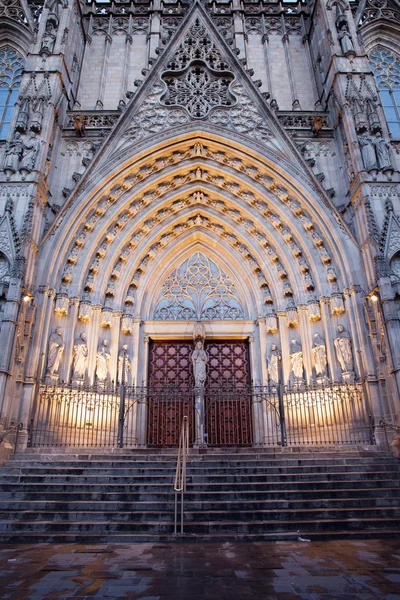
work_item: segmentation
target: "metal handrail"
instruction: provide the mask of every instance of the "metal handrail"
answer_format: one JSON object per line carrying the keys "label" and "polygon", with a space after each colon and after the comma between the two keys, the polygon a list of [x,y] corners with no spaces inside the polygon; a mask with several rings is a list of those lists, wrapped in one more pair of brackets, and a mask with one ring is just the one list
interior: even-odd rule
{"label": "metal handrail", "polygon": [[386,422],[387,421],[381,420],[380,419],[379,425],[384,428],[386,442],[388,450],[390,450],[390,446],[387,433],[387,428],[391,429],[396,432],[400,434],[400,426],[396,426]]}
{"label": "metal handrail", "polygon": [[180,493],[181,497],[180,534],[183,534],[184,497],[184,493],[186,490],[186,466],[189,449],[189,421],[187,416],[184,416],[182,422],[177,459],[177,463],[174,484],[175,501],[174,520],[174,535],[177,535],[178,523],[178,494]]}
{"label": "metal handrail", "polygon": [[19,433],[23,426],[23,422],[21,422],[6,431],[2,437],[0,439],[0,445],[6,437],[10,434],[16,430],[17,431],[16,436],[14,442],[14,452],[17,445]]}

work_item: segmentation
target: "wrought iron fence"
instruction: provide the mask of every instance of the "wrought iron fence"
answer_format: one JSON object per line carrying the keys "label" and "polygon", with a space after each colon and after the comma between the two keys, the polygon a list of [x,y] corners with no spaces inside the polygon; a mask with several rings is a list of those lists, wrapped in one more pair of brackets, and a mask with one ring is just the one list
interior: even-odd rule
{"label": "wrought iron fence", "polygon": [[40,385],[30,424],[29,446],[66,447],[134,447],[138,446],[163,447],[178,447],[180,427],[184,416],[188,418],[190,445],[205,446],[287,446],[374,443],[373,426],[362,384],[341,384],[282,386],[229,386],[215,385],[204,388],[193,388],[189,386],[140,386],[130,387],[123,385],[108,388],[66,385],[53,386]]}

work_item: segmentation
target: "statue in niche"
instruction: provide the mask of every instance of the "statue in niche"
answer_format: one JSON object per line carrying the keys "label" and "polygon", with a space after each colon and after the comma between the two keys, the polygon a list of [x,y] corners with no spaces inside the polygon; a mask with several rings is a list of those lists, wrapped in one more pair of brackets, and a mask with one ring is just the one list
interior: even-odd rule
{"label": "statue in niche", "polygon": [[315,333],[313,342],[312,353],[314,357],[315,365],[315,370],[318,378],[325,378],[327,373],[327,357],[325,341],[320,335],[319,333]]}
{"label": "statue in niche", "polygon": [[40,54],[45,54],[50,55],[53,51],[56,39],[57,31],[55,24],[51,18],[46,22],[45,31],[42,38],[42,42],[40,50]]}
{"label": "statue in niche", "polygon": [[108,346],[108,340],[104,339],[102,343],[98,347],[96,358],[96,377],[99,383],[104,384],[107,379],[109,371],[109,362],[111,355]]}
{"label": "statue in niche", "polygon": [[377,169],[376,155],[373,143],[371,138],[366,135],[358,136],[358,140],[361,147],[361,151],[364,167],[367,171],[371,171]]}
{"label": "statue in niche", "polygon": [[130,362],[130,358],[128,352],[128,345],[124,344],[120,350],[118,356],[118,383],[122,383],[129,386],[129,379],[131,366]]}
{"label": "statue in niche", "polygon": [[355,54],[355,51],[351,35],[350,35],[347,22],[343,18],[337,23],[338,37],[337,35],[344,56],[347,56],[351,54]]}
{"label": "statue in niche", "polygon": [[48,343],[48,348],[47,369],[46,371],[48,375],[58,375],[60,363],[65,347],[63,340],[62,333],[62,329],[59,327],[57,327],[54,332],[50,335]]}
{"label": "statue in niche", "polygon": [[37,156],[39,152],[40,147],[40,143],[36,136],[35,132],[32,132],[28,141],[24,146],[23,154],[20,165],[20,169],[21,171],[25,170],[29,172],[33,170],[35,166]]}
{"label": "statue in niche", "polygon": [[334,341],[334,345],[336,350],[336,354],[341,367],[343,373],[352,373],[354,370],[354,364],[350,334],[346,331],[342,325],[338,325],[338,329],[339,335]]}
{"label": "statue in niche", "polygon": [[16,130],[23,133],[27,131],[29,116],[29,105],[30,103],[29,98],[23,98],[20,104],[18,115],[16,123]]}
{"label": "statue in niche", "polygon": [[381,170],[393,170],[392,160],[391,155],[391,148],[389,144],[382,138],[379,132],[376,134],[376,138],[373,143],[375,150],[377,160],[378,168]]}
{"label": "statue in niche", "polygon": [[73,381],[83,381],[85,376],[88,356],[88,352],[87,339],[86,333],[82,332],[79,337],[75,340],[74,344],[73,355],[73,375],[72,377]]}
{"label": "statue in niche", "polygon": [[16,132],[13,139],[9,142],[7,144],[5,151],[4,169],[7,173],[7,171],[14,172],[18,171],[20,162],[23,152],[24,147],[20,132]]}
{"label": "statue in niche", "polygon": [[194,378],[196,387],[203,388],[206,380],[206,371],[208,358],[203,346],[203,342],[200,338],[196,342],[194,351],[193,351],[191,359],[192,361]]}
{"label": "statue in niche", "polygon": [[282,359],[282,356],[280,351],[276,344],[272,344],[269,356],[267,358],[267,363],[269,380],[272,385],[279,385],[280,381],[280,363]]}
{"label": "statue in niche", "polygon": [[32,111],[32,115],[30,127],[31,130],[37,133],[40,133],[42,128],[43,115],[44,109],[44,105],[45,99],[41,97],[35,103]]}
{"label": "statue in niche", "polygon": [[291,342],[290,351],[290,356],[291,372],[293,373],[295,380],[299,381],[303,379],[303,356],[302,347],[299,341],[294,338]]}
{"label": "statue in niche", "polygon": [[371,98],[365,98],[366,113],[370,131],[374,134],[381,133],[381,126],[379,118],[374,102]]}

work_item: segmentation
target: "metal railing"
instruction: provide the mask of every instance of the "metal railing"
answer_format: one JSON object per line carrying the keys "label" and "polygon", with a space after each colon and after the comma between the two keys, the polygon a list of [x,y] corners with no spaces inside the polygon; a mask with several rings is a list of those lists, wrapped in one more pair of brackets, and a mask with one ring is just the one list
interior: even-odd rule
{"label": "metal railing", "polygon": [[390,445],[387,432],[387,429],[390,429],[395,432],[399,434],[400,434],[400,426],[397,426],[389,423],[381,419],[379,424],[384,430],[385,437],[387,448],[390,452]]}
{"label": "metal railing", "polygon": [[175,497],[174,506],[174,535],[177,535],[178,523],[178,497],[180,494],[180,534],[183,534],[184,524],[184,494],[186,490],[186,472],[187,460],[189,452],[189,421],[187,416],[184,416],[182,423],[178,450],[176,471],[174,483],[174,493]]}
{"label": "metal railing", "polygon": [[183,416],[187,421],[189,447],[196,443],[199,447],[251,447],[353,444],[374,444],[374,428],[363,386],[358,383],[299,384],[290,386],[227,385],[219,382],[203,389],[201,394],[190,386],[127,386],[123,384],[109,387],[68,385],[64,384],[53,386],[39,385],[29,429],[28,446],[67,447],[135,447],[139,445],[158,448],[179,446]]}
{"label": "metal railing", "polygon": [[23,423],[21,422],[5,431],[0,438],[0,445],[11,433],[16,432],[13,445],[13,451],[15,454],[15,450],[17,446],[19,434],[19,432],[22,428],[23,427]]}

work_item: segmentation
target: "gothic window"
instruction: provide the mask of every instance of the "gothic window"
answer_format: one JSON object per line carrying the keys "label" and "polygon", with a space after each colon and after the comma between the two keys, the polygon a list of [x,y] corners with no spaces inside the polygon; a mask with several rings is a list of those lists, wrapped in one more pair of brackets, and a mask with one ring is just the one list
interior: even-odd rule
{"label": "gothic window", "polygon": [[396,139],[400,139],[400,57],[385,48],[379,47],[370,53],[370,57],[371,65],[379,91],[382,103],[391,136]]}
{"label": "gothic window", "polygon": [[23,58],[12,48],[8,46],[0,47],[0,139],[7,139],[13,114],[14,106],[17,100],[24,64]]}
{"label": "gothic window", "polygon": [[196,252],[168,277],[163,286],[154,314],[154,320],[233,320],[244,319],[244,312],[232,281],[212,260],[200,252]]}

